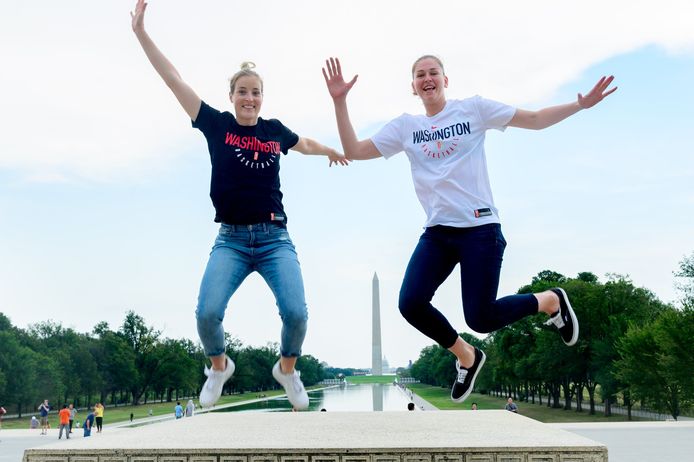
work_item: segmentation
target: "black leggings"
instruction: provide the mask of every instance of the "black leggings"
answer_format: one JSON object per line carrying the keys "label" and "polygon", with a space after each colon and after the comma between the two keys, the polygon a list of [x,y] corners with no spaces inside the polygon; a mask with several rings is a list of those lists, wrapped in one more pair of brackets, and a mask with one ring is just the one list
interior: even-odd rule
{"label": "black leggings", "polygon": [[103,417],[95,417],[97,430],[99,433],[102,429]]}
{"label": "black leggings", "polygon": [[408,265],[399,296],[399,308],[402,315],[410,324],[445,348],[452,348],[459,335],[445,317],[430,303],[436,291],[452,272],[456,264],[460,264],[463,309],[467,326],[479,333],[487,333],[495,331],[527,316],[537,313],[538,307],[537,299],[531,294],[512,295],[496,300],[503,254],[506,244],[499,224],[489,224],[470,228],[455,228],[441,225],[428,228],[423,233]]}

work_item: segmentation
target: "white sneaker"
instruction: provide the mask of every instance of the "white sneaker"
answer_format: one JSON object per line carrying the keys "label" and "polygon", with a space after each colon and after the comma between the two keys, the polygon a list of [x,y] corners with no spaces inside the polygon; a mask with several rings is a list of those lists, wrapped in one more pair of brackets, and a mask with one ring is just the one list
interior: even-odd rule
{"label": "white sneaker", "polygon": [[199,402],[202,407],[211,407],[218,401],[221,395],[224,383],[233,375],[235,368],[235,364],[229,357],[225,355],[226,363],[226,367],[224,371],[220,371],[208,368],[206,365],[203,373],[208,377],[200,393]]}
{"label": "white sneaker", "polygon": [[300,410],[308,408],[309,400],[307,393],[301,380],[300,379],[300,372],[296,368],[292,374],[283,374],[280,369],[280,361],[277,361],[272,370],[273,377],[282,385],[285,390],[288,399],[295,409]]}

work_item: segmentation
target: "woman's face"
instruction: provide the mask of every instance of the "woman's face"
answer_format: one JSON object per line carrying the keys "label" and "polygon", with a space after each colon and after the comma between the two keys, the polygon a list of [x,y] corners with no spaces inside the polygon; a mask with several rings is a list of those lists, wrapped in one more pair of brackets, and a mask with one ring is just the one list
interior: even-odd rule
{"label": "woman's face", "polygon": [[444,74],[439,63],[435,59],[429,58],[424,58],[415,65],[412,86],[414,93],[418,95],[422,100],[424,104],[438,101],[442,99],[445,100],[445,89],[448,83],[448,79]]}
{"label": "woman's face", "polygon": [[242,76],[237,81],[233,93],[229,96],[233,105],[237,121],[242,125],[255,125],[262,105],[263,99],[262,89],[260,79],[254,76]]}

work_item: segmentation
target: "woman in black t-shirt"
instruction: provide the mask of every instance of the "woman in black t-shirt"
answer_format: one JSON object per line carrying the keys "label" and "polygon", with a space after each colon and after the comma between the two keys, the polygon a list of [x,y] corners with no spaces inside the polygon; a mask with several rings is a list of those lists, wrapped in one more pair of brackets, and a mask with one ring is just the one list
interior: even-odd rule
{"label": "woman in black t-shirt", "polygon": [[224,333],[222,322],[228,301],[244,279],[253,271],[258,271],[268,284],[275,295],[283,325],[280,348],[281,357],[272,370],[273,375],[285,389],[289,400],[297,410],[308,407],[308,397],[295,367],[305,335],[307,315],[301,271],[294,246],[287,232],[279,178],[279,162],[282,154],[287,154],[289,149],[305,154],[327,155],[331,164],[348,165],[343,155],[311,139],[297,136],[276,119],[263,120],[259,115],[263,100],[263,82],[250,63],[242,63],[242,69],[231,78],[229,95],[235,114],[218,111],[205,103],[183,80],[175,68],[154,44],[144,28],[144,16],[147,5],[143,0],[139,0],[131,14],[133,30],[152,65],[174,94],[194,124],[206,137],[212,165],[212,175],[210,195],[216,212],[215,221],[221,223],[220,231],[215,241],[201,285],[196,314],[198,332],[206,354],[210,357],[212,366],[204,370],[208,378],[200,394],[200,406],[209,407],[219,399],[224,384],[233,374],[235,365],[225,353]]}

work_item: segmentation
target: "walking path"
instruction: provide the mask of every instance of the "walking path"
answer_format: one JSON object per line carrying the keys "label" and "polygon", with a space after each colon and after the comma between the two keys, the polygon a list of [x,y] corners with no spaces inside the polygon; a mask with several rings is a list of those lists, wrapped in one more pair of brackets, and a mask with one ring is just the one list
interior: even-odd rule
{"label": "walking path", "polygon": [[409,389],[404,386],[398,385],[397,386],[401,393],[402,393],[415,404],[417,410],[438,410],[438,408],[416,394]]}
{"label": "walking path", "polygon": [[687,421],[627,422],[599,423],[558,423],[546,424],[552,427],[563,429],[604,444],[608,447],[609,462],[659,462],[663,461],[672,462],[691,462],[694,451],[694,421]]}

